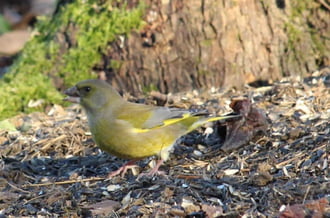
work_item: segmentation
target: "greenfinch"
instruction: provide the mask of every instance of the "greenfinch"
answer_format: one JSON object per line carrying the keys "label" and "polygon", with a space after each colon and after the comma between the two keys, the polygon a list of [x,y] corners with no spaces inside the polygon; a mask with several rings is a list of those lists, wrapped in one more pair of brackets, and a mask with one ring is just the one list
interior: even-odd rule
{"label": "greenfinch", "polygon": [[124,175],[127,169],[131,167],[137,160],[152,156],[158,156],[159,158],[155,167],[147,174],[152,175],[159,173],[158,169],[164,161],[168,159],[170,151],[177,139],[206,123],[214,121],[237,117],[237,115],[210,117],[206,112],[196,112],[175,108],[159,107],[129,102],[124,100],[107,82],[100,80],[86,80],[78,83],[64,92],[67,96],[64,100],[80,104],[84,109],[87,115],[89,127],[95,142],[101,149],[111,154],[124,159],[129,159],[130,161],[120,168],[109,175],[111,177],[119,174]]}

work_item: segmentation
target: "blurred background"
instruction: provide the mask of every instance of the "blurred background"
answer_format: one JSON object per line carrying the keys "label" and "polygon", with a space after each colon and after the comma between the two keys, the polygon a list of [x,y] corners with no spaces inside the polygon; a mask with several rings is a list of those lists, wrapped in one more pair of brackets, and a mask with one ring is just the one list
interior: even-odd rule
{"label": "blurred background", "polygon": [[165,94],[186,91],[207,89],[222,90],[234,87],[240,89],[246,85],[256,87],[267,86],[287,76],[304,77],[330,65],[330,3],[325,0],[310,0],[238,1],[220,2],[216,0],[200,1],[162,0],[124,1],[98,0],[3,0],[0,4],[0,77],[0,120],[22,112],[28,113],[37,110],[42,110],[53,104],[63,104],[59,92],[81,80],[95,78],[106,80],[121,93],[128,93],[134,96],[144,95],[154,91]]}

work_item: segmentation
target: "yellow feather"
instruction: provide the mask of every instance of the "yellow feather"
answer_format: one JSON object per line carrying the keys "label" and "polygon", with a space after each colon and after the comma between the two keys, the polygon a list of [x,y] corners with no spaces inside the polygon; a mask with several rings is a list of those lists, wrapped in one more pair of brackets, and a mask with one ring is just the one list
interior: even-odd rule
{"label": "yellow feather", "polygon": [[143,133],[154,130],[160,128],[168,126],[181,121],[190,117],[191,117],[191,114],[187,113],[188,114],[183,114],[183,116],[178,118],[174,118],[168,119],[163,121],[162,125],[160,125],[150,128],[133,128],[133,132],[138,133]]}

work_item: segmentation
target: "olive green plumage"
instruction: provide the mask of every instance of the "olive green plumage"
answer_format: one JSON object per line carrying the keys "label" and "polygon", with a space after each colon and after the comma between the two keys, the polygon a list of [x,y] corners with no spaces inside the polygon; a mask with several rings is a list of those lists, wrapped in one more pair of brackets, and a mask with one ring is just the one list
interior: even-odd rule
{"label": "olive green plumage", "polygon": [[179,137],[193,130],[207,122],[230,118],[236,116],[210,117],[205,113],[198,113],[175,108],[159,107],[133,103],[125,101],[109,84],[104,81],[98,80],[86,80],[75,84],[77,85],[65,91],[68,96],[66,100],[79,103],[85,109],[88,119],[90,130],[97,145],[103,150],[121,158],[136,160],[155,155],[159,156],[163,160],[168,159],[169,151],[172,146]]}

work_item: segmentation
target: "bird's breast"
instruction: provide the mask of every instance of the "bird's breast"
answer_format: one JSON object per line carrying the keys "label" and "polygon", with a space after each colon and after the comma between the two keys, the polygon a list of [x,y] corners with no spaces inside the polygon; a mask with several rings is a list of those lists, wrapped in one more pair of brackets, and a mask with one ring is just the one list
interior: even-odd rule
{"label": "bird's breast", "polygon": [[162,156],[162,151],[168,150],[175,142],[177,138],[182,135],[177,131],[172,128],[159,128],[159,129],[142,132],[136,132],[133,127],[125,122],[118,120],[114,122],[107,122],[103,120],[96,125],[91,130],[94,139],[97,145],[103,150],[111,154],[121,158],[130,159],[138,159],[156,155]]}

